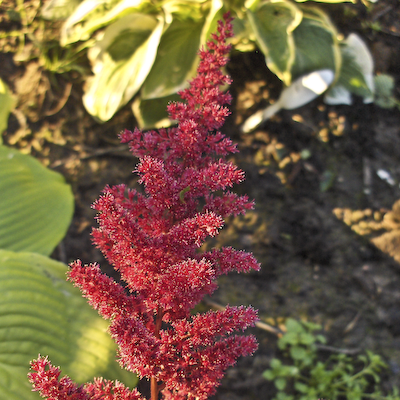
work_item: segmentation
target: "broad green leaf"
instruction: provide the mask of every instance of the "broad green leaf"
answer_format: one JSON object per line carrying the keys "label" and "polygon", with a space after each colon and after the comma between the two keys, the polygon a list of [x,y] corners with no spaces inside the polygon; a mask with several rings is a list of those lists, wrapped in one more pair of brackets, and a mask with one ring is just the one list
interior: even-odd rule
{"label": "broad green leaf", "polygon": [[198,52],[200,43],[200,39],[204,23],[204,19],[199,21],[174,19],[162,36],[155,61],[152,68],[143,85],[141,95],[143,99],[152,99],[167,96],[180,90],[187,86],[188,81],[195,73],[198,63]]}
{"label": "broad green leaf", "polygon": [[9,90],[6,84],[0,79],[0,145],[2,142],[2,135],[3,131],[7,129],[8,123],[8,118],[10,113],[13,109],[15,104],[15,100]]}
{"label": "broad green leaf", "polygon": [[103,39],[90,50],[89,55],[93,64],[94,77],[90,78],[88,82],[88,87],[83,99],[84,104],[89,113],[101,121],[107,121],[114,115],[116,111],[128,102],[137,92],[146,78],[154,62],[163,28],[164,22],[160,17],[159,21],[154,17],[143,14],[129,14],[112,24],[105,30]]}
{"label": "broad green leaf", "polygon": [[90,381],[95,377],[103,376],[108,379],[117,379],[132,387],[136,384],[136,376],[121,369],[115,360],[115,345],[107,332],[107,323],[88,305],[78,289],[64,279],[68,266],[38,254],[23,252],[17,253],[0,249],[0,400],[24,400],[39,399],[38,394],[32,392],[27,377],[29,362],[40,354],[44,356],[48,355],[53,365],[62,367],[62,376],[66,374],[79,383]]}
{"label": "broad green leaf", "polygon": [[337,42],[335,29],[325,14],[316,8],[303,8],[303,18],[301,22],[293,32],[293,36],[295,45],[295,60],[291,70],[293,79],[313,71],[328,69],[337,73],[340,67],[341,59],[339,46]]}
{"label": "broad green leaf", "polygon": [[167,111],[167,106],[169,102],[174,101],[179,101],[181,100],[178,94],[173,94],[168,96],[160,98],[147,100],[143,100],[138,97],[133,103],[132,108],[134,114],[140,128],[141,129],[158,128],[167,127],[173,124],[175,122],[170,120]]}
{"label": "broad green leaf", "polygon": [[71,221],[74,205],[74,200],[70,186],[65,181],[63,176],[42,166],[37,160],[30,156],[21,154],[19,151],[0,145],[0,249],[4,249],[16,251],[30,251],[42,254],[49,255],[64,236]]}
{"label": "broad green leaf", "polygon": [[113,7],[106,7],[102,2],[85,0],[82,4],[68,20],[63,24],[61,42],[63,46],[82,40],[87,40],[95,31],[112,23],[130,13],[136,13],[145,10],[149,8],[153,8],[150,1],[140,0],[127,0],[113,1]]}
{"label": "broad green leaf", "polygon": [[259,47],[266,57],[266,62],[270,70],[276,74],[288,86],[291,81],[291,72],[292,66],[295,60],[295,45],[292,33],[302,20],[302,12],[294,3],[273,0],[272,2],[261,2],[255,11],[247,10],[247,15],[257,41]]}

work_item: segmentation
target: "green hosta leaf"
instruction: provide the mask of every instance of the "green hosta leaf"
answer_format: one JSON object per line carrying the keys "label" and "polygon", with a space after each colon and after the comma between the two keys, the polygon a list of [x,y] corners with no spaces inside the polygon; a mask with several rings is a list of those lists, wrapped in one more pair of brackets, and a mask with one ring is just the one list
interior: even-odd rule
{"label": "green hosta leaf", "polygon": [[339,70],[341,59],[339,46],[336,37],[336,31],[326,15],[321,11],[315,8],[303,8],[303,18],[301,22],[293,32],[293,36],[295,45],[295,60],[291,71],[293,79],[313,71],[328,69],[336,72]]}
{"label": "green hosta leaf", "polygon": [[64,236],[70,224],[73,212],[74,202],[72,192],[70,187],[61,175],[42,166],[37,160],[30,156],[21,154],[19,151],[0,145],[0,248],[15,251],[30,251],[42,254],[49,255]]}
{"label": "green hosta leaf", "polygon": [[10,112],[14,109],[15,101],[6,84],[0,79],[0,145],[2,142],[2,135],[3,131],[7,129],[8,123],[8,119]]}
{"label": "green hosta leaf", "polygon": [[83,299],[79,290],[65,280],[66,265],[34,253],[16,252],[0,250],[0,400],[22,400],[39,399],[38,393],[33,393],[27,378],[29,362],[39,354],[48,356],[53,365],[62,367],[62,374],[67,374],[79,383],[90,381],[97,376],[103,376],[108,379],[118,379],[131,386],[137,384],[134,375],[122,370],[115,361],[115,346],[107,331],[107,324]]}
{"label": "green hosta leaf", "polygon": [[252,28],[258,45],[265,55],[267,64],[270,70],[276,74],[288,86],[291,81],[291,72],[292,66],[295,60],[295,45],[292,33],[302,20],[302,12],[296,5],[290,2],[275,1],[263,2],[258,5],[257,9],[253,11],[247,9],[247,14],[251,28]]}
{"label": "green hosta leaf", "polygon": [[168,118],[167,107],[168,103],[172,101],[179,101],[182,99],[176,94],[172,94],[172,95],[160,98],[147,100],[142,100],[138,98],[133,102],[132,109],[136,119],[141,130],[142,129],[157,128],[168,127],[174,123]]}
{"label": "green hosta leaf", "polygon": [[173,5],[185,6],[184,10],[188,9],[193,11],[185,14],[179,13],[177,18],[173,18],[171,23],[163,34],[160,43],[154,64],[143,86],[141,93],[142,99],[147,100],[165,97],[175,93],[187,87],[189,81],[195,74],[199,59],[198,55],[199,47],[205,44],[210,36],[210,32],[214,32],[218,20],[221,16],[220,11],[223,5],[222,1],[218,0],[211,0],[211,7],[207,15],[203,10],[203,16],[200,9],[196,12],[196,5],[202,6],[200,3],[191,4],[187,2],[168,2],[165,6],[171,14],[180,10],[171,9]]}
{"label": "green hosta leaf", "polygon": [[197,53],[199,49],[200,42],[200,38],[205,20],[196,21],[190,20],[183,21],[179,19],[174,19],[162,36],[154,64],[142,88],[141,95],[142,99],[152,99],[167,96],[180,90],[187,86],[188,81],[195,73],[198,63],[198,58]]}
{"label": "green hosta leaf", "polygon": [[129,14],[112,24],[105,30],[103,39],[90,50],[89,55],[93,64],[94,77],[90,78],[88,88],[83,98],[84,105],[90,114],[102,121],[108,121],[117,110],[127,103],[140,88],[153,65],[164,25],[164,20],[143,14]]}

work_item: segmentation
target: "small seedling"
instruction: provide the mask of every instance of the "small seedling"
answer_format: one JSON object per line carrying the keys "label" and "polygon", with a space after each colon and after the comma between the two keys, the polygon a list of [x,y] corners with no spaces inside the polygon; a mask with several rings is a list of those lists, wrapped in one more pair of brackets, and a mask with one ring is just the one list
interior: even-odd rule
{"label": "small seedling", "polygon": [[293,319],[288,319],[286,324],[287,332],[278,340],[278,346],[292,364],[286,365],[279,359],[272,359],[270,369],[265,371],[263,375],[267,380],[273,381],[278,392],[273,400],[314,400],[319,399],[340,400],[345,399],[352,400],[375,399],[396,400],[400,399],[398,391],[396,387],[391,394],[385,397],[379,389],[380,378],[379,373],[387,367],[380,356],[368,351],[364,354],[354,358],[344,354],[333,354],[325,361],[321,361],[318,353],[318,344],[326,344],[326,338],[322,335],[313,332],[322,329],[319,325],[308,322],[299,322]]}

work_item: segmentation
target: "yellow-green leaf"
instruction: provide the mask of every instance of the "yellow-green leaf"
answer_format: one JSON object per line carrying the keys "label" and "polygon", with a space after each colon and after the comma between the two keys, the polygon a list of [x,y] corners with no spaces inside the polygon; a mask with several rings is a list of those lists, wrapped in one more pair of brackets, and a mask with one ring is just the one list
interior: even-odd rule
{"label": "yellow-green leaf", "polygon": [[115,360],[115,345],[107,332],[107,323],[88,305],[78,289],[65,280],[66,276],[67,266],[39,254],[22,252],[17,253],[0,249],[0,400],[28,400],[39,399],[38,394],[31,392],[32,388],[28,381],[29,362],[40,354],[44,356],[48,355],[51,362],[62,369],[62,375],[66,374],[79,383],[93,380],[93,378],[102,376],[108,379],[117,379],[132,387],[137,381],[135,376],[127,371],[121,369]]}
{"label": "yellow-green leaf", "polygon": [[74,205],[73,195],[70,187],[59,173],[47,169],[31,156],[22,154],[18,151],[4,146],[0,146],[0,248],[16,251],[30,251],[42,254],[49,255],[64,236],[71,222]]}

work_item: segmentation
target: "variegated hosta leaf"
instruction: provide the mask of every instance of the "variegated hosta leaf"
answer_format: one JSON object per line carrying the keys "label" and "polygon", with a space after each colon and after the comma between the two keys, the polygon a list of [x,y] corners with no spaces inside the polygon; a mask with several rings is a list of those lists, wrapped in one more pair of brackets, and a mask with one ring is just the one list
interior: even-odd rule
{"label": "variegated hosta leaf", "polygon": [[[137,13],[144,9],[151,7],[151,2],[146,0],[115,0],[111,1],[103,0],[84,0],[74,12],[66,21],[63,25],[61,35],[61,44],[64,46],[79,41],[88,39],[95,31],[112,23],[121,18],[129,13]],[[62,0],[52,0],[55,1],[64,1]]]}
{"label": "variegated hosta leaf", "polygon": [[64,236],[70,224],[73,212],[74,204],[73,194],[70,187],[59,173],[47,169],[31,156],[21,154],[19,151],[0,145],[0,249],[6,249],[16,251],[30,251],[42,254],[49,255]]}
{"label": "variegated hosta leaf", "polygon": [[266,62],[270,70],[276,74],[288,86],[292,80],[291,71],[295,58],[295,46],[292,33],[302,20],[302,11],[294,4],[288,1],[272,1],[266,1],[259,3],[255,11],[247,10],[247,15],[252,29],[255,35],[257,43],[261,50],[266,55]]}
{"label": "variegated hosta leaf", "polygon": [[61,38],[60,42],[62,46],[81,40],[88,40],[91,34],[85,29],[86,22],[95,19],[104,14],[105,4],[109,1],[105,0],[83,0],[68,18],[63,25],[61,32]]}
{"label": "variegated hosta leaf", "polygon": [[264,121],[270,118],[282,109],[294,109],[302,106],[313,100],[326,91],[329,86],[334,80],[334,71],[326,69],[324,70],[314,71],[311,73],[298,78],[290,84],[291,85],[283,89],[279,98],[276,102],[267,107],[263,110],[260,110],[246,120],[242,127],[242,131],[246,133],[251,131]]}
{"label": "variegated hosta leaf", "polygon": [[81,2],[81,0],[50,0],[44,4],[41,10],[41,15],[42,17],[50,20],[65,19],[67,18],[74,12]]}
{"label": "variegated hosta leaf", "polygon": [[343,61],[341,67],[339,77],[334,87],[329,91],[325,97],[325,102],[329,104],[352,104],[351,93],[355,94],[364,98],[364,102],[368,103],[373,101],[374,86],[373,77],[373,70],[374,66],[372,56],[364,42],[355,34],[350,34],[341,44],[340,48]]}
{"label": "variegated hosta leaf", "polygon": [[131,387],[136,384],[136,377],[127,371],[121,369],[115,360],[115,345],[107,331],[107,323],[88,305],[78,289],[74,288],[72,284],[66,281],[67,266],[39,254],[22,252],[17,253],[0,249],[0,400],[39,400],[38,394],[33,392],[27,377],[29,370],[29,362],[40,354],[47,355],[53,364],[62,368],[62,374],[66,374],[79,383],[93,380],[93,378],[102,376],[108,379],[118,379]]}
{"label": "variegated hosta leaf", "polygon": [[129,14],[108,26],[102,39],[90,50],[89,55],[93,65],[94,76],[88,80],[86,92],[83,98],[84,105],[90,114],[102,121],[107,121],[114,115],[116,111],[128,102],[136,93],[142,85],[154,63],[164,24],[162,19],[147,15],[146,14]]}
{"label": "variegated hosta leaf", "polygon": [[197,21],[189,20],[183,21],[179,19],[174,19],[162,36],[154,64],[142,87],[141,96],[144,99],[153,99],[167,96],[180,90],[187,86],[187,82],[194,74],[196,70],[198,62],[198,58],[197,53],[199,49],[201,32],[204,24],[204,20]]}
{"label": "variegated hosta leaf", "polygon": [[341,56],[338,42],[336,38],[337,34],[335,29],[327,16],[323,12],[316,8],[304,7],[303,12],[303,19],[293,32],[293,36],[295,45],[295,60],[291,71],[294,80],[295,78],[314,71],[328,69],[338,73],[341,62]]}

